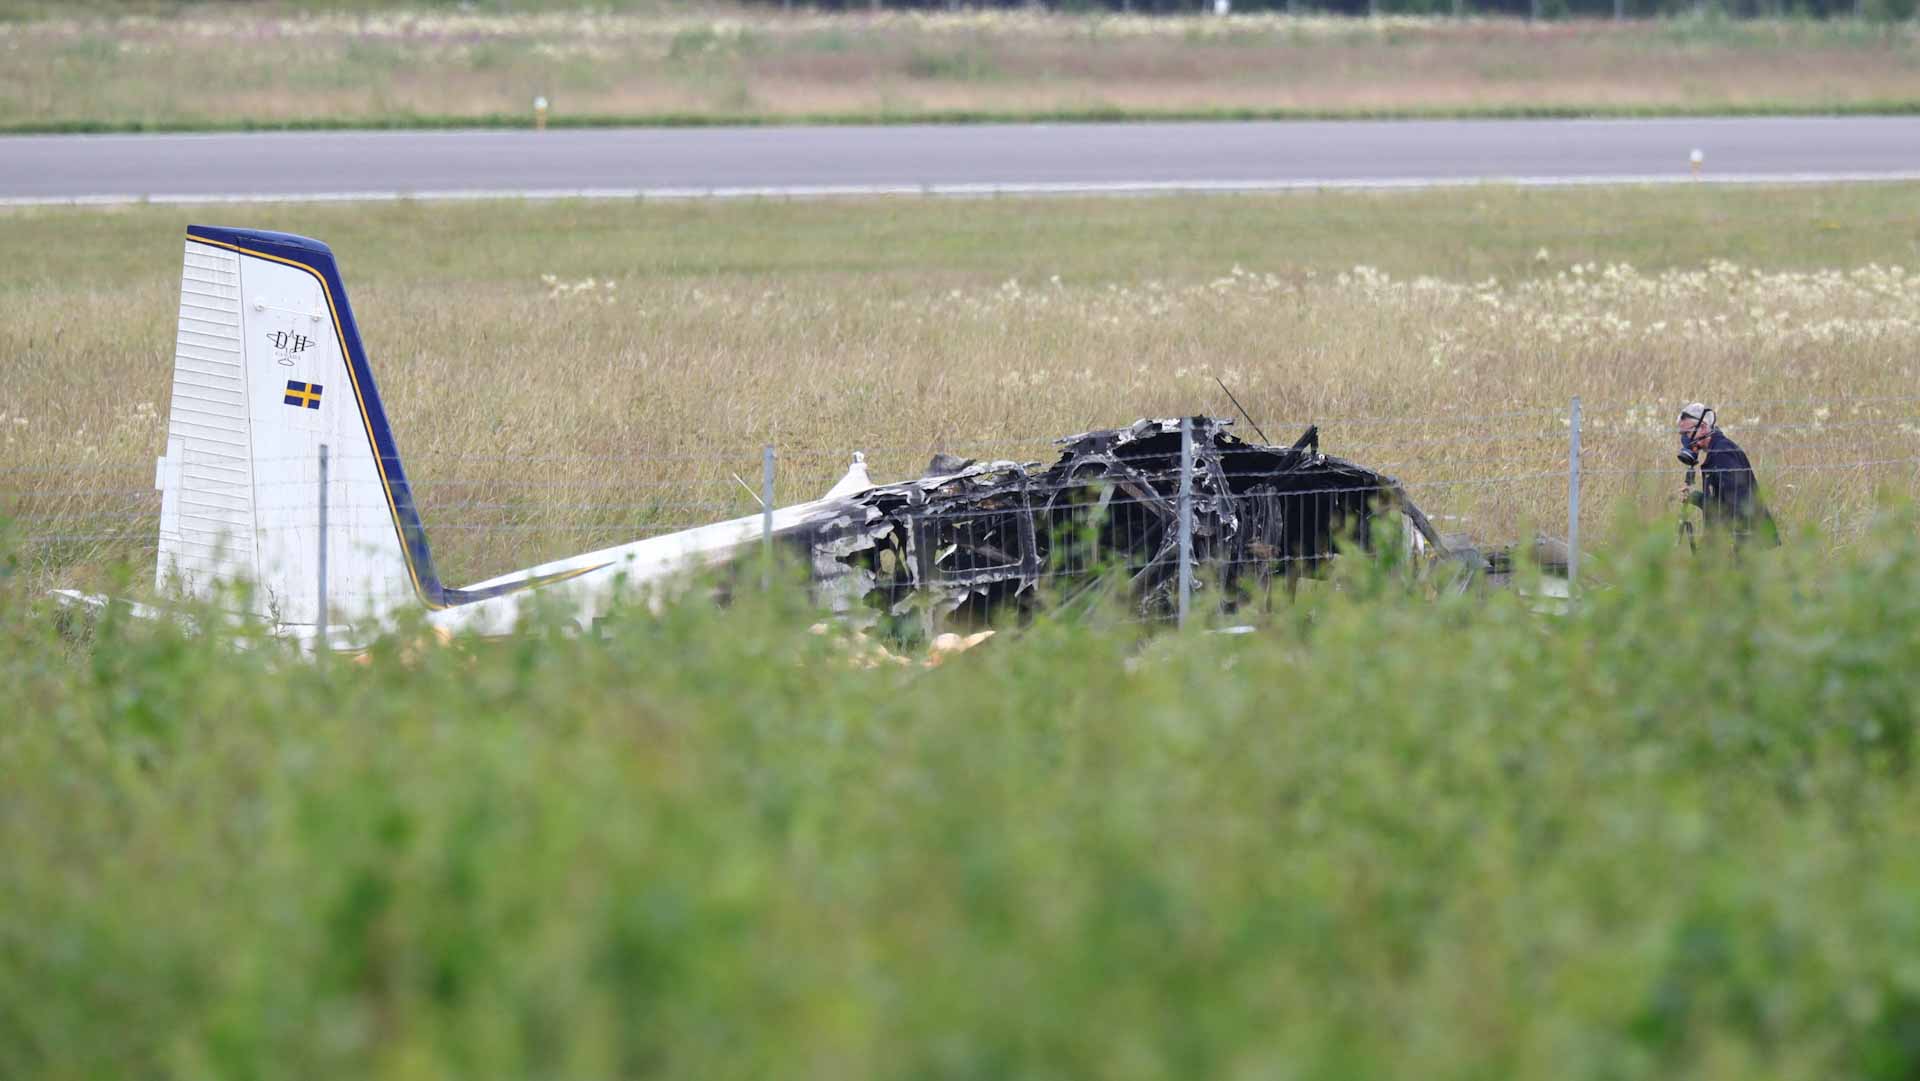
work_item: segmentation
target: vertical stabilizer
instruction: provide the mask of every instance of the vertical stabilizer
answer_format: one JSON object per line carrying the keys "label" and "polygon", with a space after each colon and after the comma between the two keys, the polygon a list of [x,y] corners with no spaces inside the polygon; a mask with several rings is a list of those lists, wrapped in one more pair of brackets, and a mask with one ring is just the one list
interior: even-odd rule
{"label": "vertical stabilizer", "polygon": [[440,589],[332,254],[322,243],[286,234],[192,226],[186,242],[167,448],[156,477],[163,494],[158,574],[161,585],[213,600],[227,581],[253,583],[253,612],[285,625],[312,625],[320,608],[320,452],[324,444],[329,458],[326,523],[328,610],[338,619],[389,613],[403,604],[437,601]]}

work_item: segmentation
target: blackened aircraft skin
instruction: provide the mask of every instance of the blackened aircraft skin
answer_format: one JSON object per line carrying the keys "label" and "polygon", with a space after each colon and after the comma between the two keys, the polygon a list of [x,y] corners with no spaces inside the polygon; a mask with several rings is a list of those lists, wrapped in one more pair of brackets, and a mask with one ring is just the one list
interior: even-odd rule
{"label": "blackened aircraft skin", "polygon": [[[869,488],[828,509],[788,539],[805,548],[818,582],[842,598],[899,614],[930,592],[935,613],[964,622],[983,620],[1003,608],[1032,606],[1043,578],[1066,594],[1104,584],[1120,584],[1143,616],[1165,615],[1177,588],[1181,420],[1157,419],[1063,438],[1061,455],[1053,464],[941,460],[920,480]],[[1343,539],[1369,547],[1378,515],[1408,511],[1415,528],[1440,543],[1393,478],[1318,451],[1314,432],[1290,448],[1249,443],[1226,431],[1231,421],[1193,417],[1193,561],[1202,589],[1212,588],[1226,605],[1264,591],[1277,575],[1288,579],[1318,574]]]}

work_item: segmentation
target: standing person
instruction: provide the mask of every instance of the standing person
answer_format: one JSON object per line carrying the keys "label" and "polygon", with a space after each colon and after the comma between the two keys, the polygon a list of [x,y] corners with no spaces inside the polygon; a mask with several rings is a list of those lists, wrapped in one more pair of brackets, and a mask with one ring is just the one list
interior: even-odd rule
{"label": "standing person", "polygon": [[1681,457],[1700,470],[1701,489],[1682,486],[1680,500],[1701,508],[1708,532],[1726,532],[1737,548],[1757,534],[1770,546],[1778,544],[1777,528],[1761,501],[1753,468],[1745,452],[1717,426],[1717,413],[1710,407],[1696,401],[1682,409],[1676,424],[1682,448]]}

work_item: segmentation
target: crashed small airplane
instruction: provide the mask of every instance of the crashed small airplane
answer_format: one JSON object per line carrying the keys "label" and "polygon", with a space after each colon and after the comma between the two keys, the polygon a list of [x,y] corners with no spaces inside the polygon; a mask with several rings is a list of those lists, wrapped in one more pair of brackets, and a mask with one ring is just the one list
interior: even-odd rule
{"label": "crashed small airplane", "polygon": [[[455,589],[441,582],[333,253],[318,240],[272,232],[191,225],[186,239],[167,444],[155,478],[163,494],[156,575],[159,587],[207,602],[250,595],[251,612],[284,635],[351,647],[357,631],[415,607],[435,629],[491,635],[509,633],[535,598],[560,600],[588,626],[627,589],[667,581],[693,570],[740,564],[768,539],[809,568],[816,593],[830,608],[978,623],[1007,608],[1039,604],[1042,580],[1117,583],[1145,616],[1170,612],[1177,583],[1181,420],[1154,420],[1068,437],[1052,465],[936,457],[924,477],[875,485],[858,454],[847,474],[818,500],[566,558]],[[1384,515],[1404,518],[1392,541],[1442,555],[1446,545],[1392,477],[1319,452],[1313,428],[1291,447],[1248,443],[1227,432],[1227,420],[1192,418],[1192,566],[1210,603],[1229,604],[1273,582],[1319,574],[1342,540],[1373,546]],[[253,584],[247,595],[223,588],[232,581]]]}

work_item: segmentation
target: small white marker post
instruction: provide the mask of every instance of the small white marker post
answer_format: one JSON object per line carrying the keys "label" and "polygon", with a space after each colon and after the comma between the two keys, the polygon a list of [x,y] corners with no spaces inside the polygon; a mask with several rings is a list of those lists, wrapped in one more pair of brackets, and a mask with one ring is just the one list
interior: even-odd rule
{"label": "small white marker post", "polygon": [[533,104],[535,119],[535,126],[537,131],[544,131],[547,125],[548,107],[548,101],[544,95],[535,97]]}
{"label": "small white marker post", "polygon": [[1692,176],[1696,181],[1700,177],[1704,159],[1703,151],[1697,148],[1691,151],[1689,159]]}

